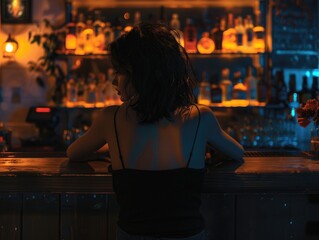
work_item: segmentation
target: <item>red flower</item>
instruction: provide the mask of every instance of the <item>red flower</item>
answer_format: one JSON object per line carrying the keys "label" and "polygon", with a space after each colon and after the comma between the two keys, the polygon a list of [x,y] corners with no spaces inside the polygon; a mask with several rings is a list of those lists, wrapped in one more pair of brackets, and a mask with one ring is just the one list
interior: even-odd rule
{"label": "red flower", "polygon": [[303,107],[301,108],[296,109],[296,112],[298,116],[297,120],[299,125],[303,127],[307,127],[311,121],[312,119],[315,123],[316,122],[318,121],[318,117],[317,115],[319,107],[318,101],[315,99],[309,99]]}

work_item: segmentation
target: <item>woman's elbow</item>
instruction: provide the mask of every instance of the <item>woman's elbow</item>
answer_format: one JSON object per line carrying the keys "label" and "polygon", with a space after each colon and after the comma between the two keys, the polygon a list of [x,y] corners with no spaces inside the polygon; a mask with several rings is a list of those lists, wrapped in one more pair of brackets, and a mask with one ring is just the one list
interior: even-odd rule
{"label": "woman's elbow", "polygon": [[66,151],[66,154],[70,161],[77,161],[81,160],[81,158],[78,152],[73,149],[72,146],[69,146]]}

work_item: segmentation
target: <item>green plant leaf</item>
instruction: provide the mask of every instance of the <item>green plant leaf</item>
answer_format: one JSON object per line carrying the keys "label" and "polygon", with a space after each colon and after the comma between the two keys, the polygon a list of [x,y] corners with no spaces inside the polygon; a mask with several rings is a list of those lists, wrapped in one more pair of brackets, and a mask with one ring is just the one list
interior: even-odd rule
{"label": "green plant leaf", "polygon": [[37,84],[42,88],[46,87],[45,86],[45,83],[43,79],[42,78],[38,76],[36,79]]}

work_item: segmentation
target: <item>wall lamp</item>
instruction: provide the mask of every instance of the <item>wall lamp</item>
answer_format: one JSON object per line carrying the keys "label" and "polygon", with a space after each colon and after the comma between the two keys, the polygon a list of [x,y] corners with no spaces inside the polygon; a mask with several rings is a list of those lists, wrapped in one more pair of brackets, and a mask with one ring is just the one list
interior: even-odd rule
{"label": "wall lamp", "polygon": [[3,47],[3,57],[6,58],[12,58],[14,57],[16,52],[18,49],[19,45],[17,41],[12,37],[11,38],[11,34],[9,34],[7,40],[4,42]]}

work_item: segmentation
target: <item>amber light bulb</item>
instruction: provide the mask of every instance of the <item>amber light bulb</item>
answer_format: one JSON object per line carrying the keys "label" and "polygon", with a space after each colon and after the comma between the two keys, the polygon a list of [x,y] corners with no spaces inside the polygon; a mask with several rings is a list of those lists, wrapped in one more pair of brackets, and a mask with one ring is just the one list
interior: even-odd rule
{"label": "amber light bulb", "polygon": [[8,58],[14,57],[15,54],[18,49],[19,46],[17,41],[13,38],[12,39],[11,34],[9,34],[8,37],[3,46],[3,57]]}

